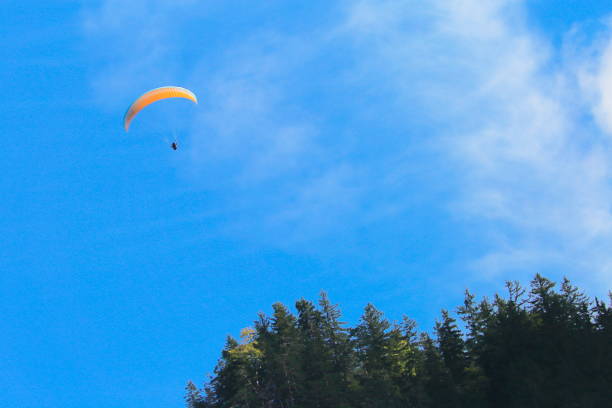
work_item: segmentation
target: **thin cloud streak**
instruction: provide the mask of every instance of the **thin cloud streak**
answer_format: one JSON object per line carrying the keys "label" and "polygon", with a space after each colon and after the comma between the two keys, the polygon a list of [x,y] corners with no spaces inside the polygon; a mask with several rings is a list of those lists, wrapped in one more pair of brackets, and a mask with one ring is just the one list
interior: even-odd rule
{"label": "thin cloud streak", "polygon": [[[583,277],[585,282],[611,284],[610,265],[612,258],[612,191],[609,180],[611,156],[607,147],[593,142],[599,136],[582,133],[580,117],[590,113],[574,111],[581,106],[572,101],[581,99],[567,88],[577,89],[570,67],[581,65],[574,61],[563,61],[561,65],[551,68],[551,47],[526,26],[524,1],[438,1],[417,8],[416,15],[431,17],[431,25],[416,28],[412,23],[415,13],[405,2],[390,0],[382,2],[363,0],[353,4],[345,28],[365,50],[380,57],[367,75],[382,71],[388,74],[389,86],[396,86],[409,102],[417,95],[450,128],[434,134],[446,156],[452,159],[460,177],[455,179],[456,197],[449,206],[456,216],[486,223],[483,234],[494,241],[489,251],[471,265],[485,277],[491,274],[507,276],[520,270],[557,265],[574,272],[581,270],[594,275]],[[595,88],[596,102],[591,108],[602,130],[609,131],[612,103],[612,46],[608,46],[590,62],[597,67],[591,82]],[[430,49],[422,42],[435,44]],[[449,79],[457,82],[447,87]]]}
{"label": "thin cloud streak", "polygon": [[[246,214],[227,226],[226,233],[259,237],[268,231],[271,245],[284,245],[295,235],[297,242],[410,212],[416,202],[446,196],[440,216],[481,230],[483,251],[466,265],[477,277],[510,276],[518,270],[556,266],[573,273],[584,270],[583,283],[612,285],[612,189],[609,181],[611,156],[607,139],[612,130],[612,42],[606,39],[585,59],[571,54],[563,55],[527,25],[525,1],[513,0],[440,0],[427,3],[395,0],[344,1],[342,19],[315,30],[290,35],[280,32],[255,32],[239,42],[229,41],[222,54],[203,55],[191,62],[189,80],[207,91],[207,100],[190,133],[190,160],[181,170],[193,183],[228,195],[228,212]],[[97,75],[95,90],[114,87],[137,76],[154,76],[147,69],[168,52],[164,40],[158,53],[144,46]],[[345,55],[328,89],[353,92],[354,100],[344,100],[337,111],[312,105],[303,97],[309,90],[321,100],[329,95],[322,83],[309,83],[305,67],[321,65],[331,55]],[[145,44],[166,36],[167,24],[156,24],[157,33],[140,36]],[[102,17],[90,36],[100,36],[105,27],[119,26]],[[382,124],[393,123],[398,136],[367,133],[374,129],[387,129]],[[347,117],[341,129],[329,124],[342,108]],[[111,16],[118,3],[110,0],[101,13]],[[174,67],[163,65],[162,77]],[[592,118],[594,126],[588,127],[586,118]]]}

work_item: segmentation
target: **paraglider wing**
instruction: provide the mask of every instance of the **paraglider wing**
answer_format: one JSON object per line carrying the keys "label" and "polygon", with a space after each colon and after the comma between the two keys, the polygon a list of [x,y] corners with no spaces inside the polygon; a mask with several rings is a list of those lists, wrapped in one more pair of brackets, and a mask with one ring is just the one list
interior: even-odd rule
{"label": "paraglider wing", "polygon": [[128,131],[132,119],[145,107],[161,99],[174,98],[183,98],[188,99],[197,104],[197,98],[194,93],[185,88],[174,86],[167,86],[154,89],[147,92],[134,101],[127,111],[124,116],[123,124],[126,131]]}

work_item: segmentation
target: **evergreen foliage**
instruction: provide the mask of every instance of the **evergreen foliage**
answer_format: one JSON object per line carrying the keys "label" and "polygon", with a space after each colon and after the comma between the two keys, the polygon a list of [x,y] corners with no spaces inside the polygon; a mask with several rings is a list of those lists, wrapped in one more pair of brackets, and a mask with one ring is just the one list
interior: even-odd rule
{"label": "evergreen foliage", "polygon": [[608,304],[598,299],[592,301],[565,279],[557,292],[554,283],[536,274],[527,291],[517,282],[507,282],[507,297],[496,295],[491,303],[486,298],[477,304],[474,295],[466,291],[463,305],[456,310],[463,322],[464,332],[448,311],[442,311],[433,331],[434,339],[427,333],[417,333],[415,322],[406,316],[398,323],[389,322],[380,311],[368,303],[357,326],[349,328],[342,322],[340,309],[322,292],[317,306],[304,298],[296,302],[296,316],[280,303],[274,304],[272,317],[261,314],[253,327],[241,331],[241,342],[229,336],[213,375],[201,390],[191,382],[187,383],[185,400],[188,408],[435,408],[450,407],[567,408],[612,407],[612,293]]}

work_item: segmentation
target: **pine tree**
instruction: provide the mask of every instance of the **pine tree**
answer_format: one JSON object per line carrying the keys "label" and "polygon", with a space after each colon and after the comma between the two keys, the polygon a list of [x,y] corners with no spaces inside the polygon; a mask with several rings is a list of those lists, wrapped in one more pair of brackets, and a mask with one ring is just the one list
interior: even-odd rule
{"label": "pine tree", "polygon": [[489,326],[492,315],[492,308],[485,297],[478,305],[474,300],[475,296],[466,289],[463,306],[457,308],[458,313],[466,324],[468,330],[467,337],[465,344],[468,354],[474,356],[479,354],[480,349],[486,329]]}
{"label": "pine tree", "polygon": [[300,350],[300,358],[301,370],[303,374],[301,382],[298,386],[299,390],[298,397],[298,406],[318,408],[331,406],[333,399],[333,392],[329,377],[333,369],[333,363],[331,352],[325,343],[322,328],[322,315],[311,302],[302,299],[295,304],[298,314],[297,325],[301,339]]}
{"label": "pine tree", "polygon": [[391,373],[391,357],[392,345],[390,329],[391,325],[372,304],[368,304],[365,308],[359,325],[354,329],[353,334],[359,366],[357,372],[357,376],[361,389],[361,406],[368,407],[400,407],[401,395],[399,389],[393,380]]}
{"label": "pine tree", "polygon": [[586,322],[580,322],[580,297],[566,281],[564,297],[554,291],[555,283],[537,274],[531,283],[531,291],[529,301],[531,308],[530,312],[535,323],[533,337],[536,342],[535,349],[539,351],[533,358],[545,380],[540,381],[540,387],[546,391],[545,393],[533,393],[533,399],[542,404],[557,406],[562,406],[568,401],[575,401],[577,397],[574,391],[574,382],[580,380],[575,376],[576,362],[570,362],[575,340],[571,333],[574,328],[588,327],[588,317]]}
{"label": "pine tree", "polygon": [[321,332],[326,349],[329,350],[332,366],[327,376],[328,381],[330,385],[330,401],[331,407],[343,408],[351,406],[350,402],[355,395],[354,391],[357,386],[354,376],[354,372],[355,358],[350,337],[349,330],[343,326],[347,323],[340,321],[342,314],[338,306],[331,303],[326,293],[321,291],[319,301],[319,310],[321,314]]}
{"label": "pine tree", "polygon": [[534,324],[530,315],[523,307],[524,301],[523,297],[524,291],[516,282],[509,282],[507,286],[509,293],[509,299],[505,300],[496,294],[493,306],[494,311],[486,329],[479,358],[480,363],[488,382],[487,397],[490,406],[501,407],[536,406],[540,403],[537,399],[537,390],[543,387],[545,373],[537,362],[532,351],[536,346],[534,335]]}
{"label": "pine tree", "polygon": [[420,342],[423,352],[423,365],[421,370],[421,374],[426,396],[423,406],[429,408],[455,408],[459,406],[459,399],[452,380],[451,373],[445,365],[441,355],[433,340],[426,333],[422,333]]}
{"label": "pine tree", "polygon": [[191,381],[187,384],[185,400],[188,408],[393,408],[496,407],[589,408],[609,405],[612,382],[612,292],[609,306],[596,298],[594,304],[565,278],[559,292],[555,292],[555,283],[536,274],[528,295],[518,282],[507,282],[508,295],[505,299],[497,294],[491,303],[485,299],[477,304],[469,291],[458,313],[466,323],[467,333],[463,333],[446,310],[435,326],[436,342],[424,332],[417,341],[416,323],[405,316],[401,323],[390,324],[372,304],[367,305],[358,325],[352,329],[344,328],[339,309],[322,292],[318,310],[312,302],[302,299],[296,303],[297,319],[280,303],[273,305],[274,313],[270,318],[261,313],[253,329],[242,330],[240,342],[229,336],[212,378],[200,391]]}
{"label": "pine tree", "polygon": [[197,387],[192,381],[188,381],[188,382],[185,388],[186,392],[185,399],[186,404],[186,408],[199,408],[204,407],[203,398],[200,391]]}
{"label": "pine tree", "polygon": [[389,343],[388,350],[390,375],[399,393],[398,401],[400,406],[409,408],[414,407],[422,407],[425,400],[425,392],[423,383],[419,377],[423,354],[420,349],[416,329],[416,322],[406,316],[403,316],[402,322],[393,326],[389,334]]}
{"label": "pine tree", "polygon": [[609,292],[609,306],[598,299],[595,300],[595,305],[592,310],[594,314],[594,338],[591,345],[592,361],[595,361],[593,365],[594,371],[590,372],[594,387],[593,406],[605,406],[606,401],[610,401],[610,394],[609,390],[612,389],[612,292]]}
{"label": "pine tree", "polygon": [[262,387],[260,379],[260,373],[262,369],[262,353],[256,346],[254,329],[244,329],[241,333],[242,345],[233,338],[228,336],[222,357],[215,371],[216,376],[211,383],[211,388],[214,392],[214,398],[210,397],[209,400],[216,401],[215,406],[222,408],[237,407],[252,408],[262,406]]}
{"label": "pine tree", "polygon": [[445,365],[448,369],[455,384],[459,386],[463,383],[464,377],[464,372],[467,366],[465,352],[465,347],[461,332],[458,327],[455,319],[450,316],[446,310],[442,310],[442,322],[437,322],[436,327],[437,339],[439,350]]}
{"label": "pine tree", "polygon": [[300,341],[295,318],[282,303],[274,303],[273,308],[274,312],[270,320],[261,314],[259,321],[256,325],[258,348],[263,354],[263,364],[262,381],[264,389],[265,400],[269,407],[290,408],[296,407],[296,401],[298,386],[301,382],[302,373],[300,368],[299,347]]}
{"label": "pine tree", "polygon": [[462,400],[464,406],[476,408],[488,406],[486,399],[486,394],[488,385],[486,376],[482,368],[480,359],[486,331],[491,321],[492,315],[492,309],[487,299],[483,299],[478,305],[474,300],[475,296],[466,290],[463,306],[458,308],[458,313],[462,318],[466,325],[468,330],[465,343],[466,351],[466,362],[467,366],[464,372],[464,383],[462,389]]}

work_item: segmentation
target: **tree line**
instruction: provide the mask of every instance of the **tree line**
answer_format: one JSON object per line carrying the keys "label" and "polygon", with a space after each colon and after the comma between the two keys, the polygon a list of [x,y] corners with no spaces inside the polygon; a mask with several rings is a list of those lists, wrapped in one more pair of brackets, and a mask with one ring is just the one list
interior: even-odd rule
{"label": "tree line", "polygon": [[200,389],[190,381],[187,385],[186,402],[188,408],[401,408],[478,407],[515,408],[536,407],[565,408],[612,407],[612,292],[608,304],[596,298],[592,300],[565,278],[558,289],[553,282],[537,274],[526,289],[517,282],[506,282],[507,294],[477,302],[474,295],[466,290],[463,305],[456,308],[456,318],[443,309],[431,335],[417,330],[415,321],[406,316],[399,322],[390,322],[371,303],[366,306],[358,324],[350,328],[342,320],[340,309],[322,292],[317,304],[301,298],[295,305],[296,315],[281,303],[274,304],[271,317],[260,313],[252,328],[243,329],[239,340],[229,336],[213,374]]}

